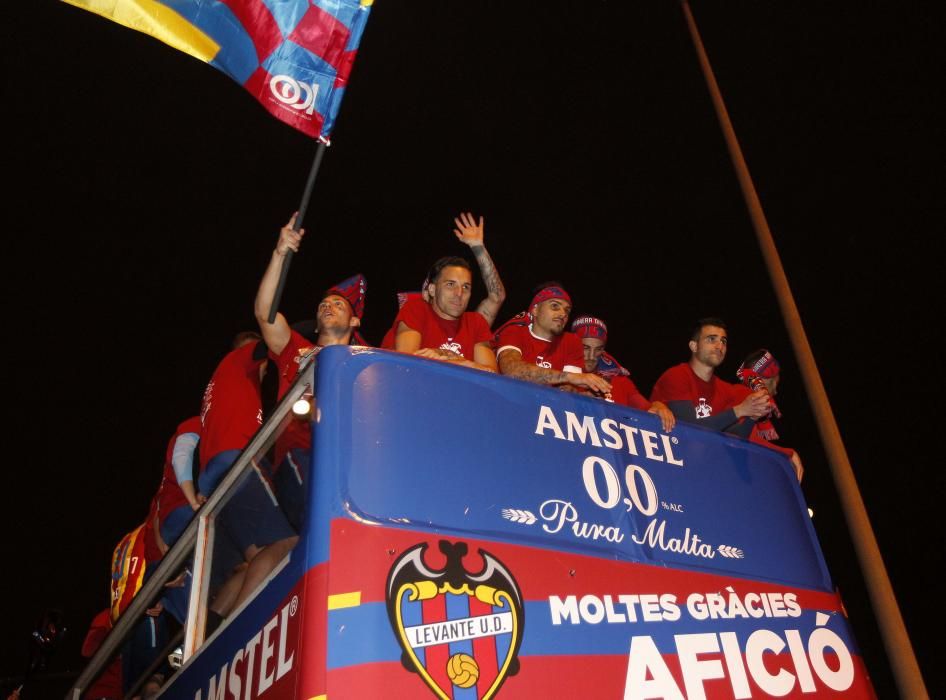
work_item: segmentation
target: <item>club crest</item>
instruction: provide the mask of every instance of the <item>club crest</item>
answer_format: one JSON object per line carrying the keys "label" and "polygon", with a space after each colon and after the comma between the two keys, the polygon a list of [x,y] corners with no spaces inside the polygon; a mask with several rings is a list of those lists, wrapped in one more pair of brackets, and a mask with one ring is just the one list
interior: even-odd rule
{"label": "club crest", "polygon": [[386,601],[389,620],[402,649],[402,663],[407,670],[418,673],[435,695],[443,700],[486,700],[495,696],[506,678],[519,670],[518,653],[524,630],[524,612],[522,598],[517,584],[505,566],[489,553],[480,549],[484,569],[474,574],[464,568],[462,562],[468,551],[466,543],[441,540],[438,547],[448,560],[441,570],[432,569],[423,562],[428,543],[417,544],[400,556],[390,570],[386,587]]}

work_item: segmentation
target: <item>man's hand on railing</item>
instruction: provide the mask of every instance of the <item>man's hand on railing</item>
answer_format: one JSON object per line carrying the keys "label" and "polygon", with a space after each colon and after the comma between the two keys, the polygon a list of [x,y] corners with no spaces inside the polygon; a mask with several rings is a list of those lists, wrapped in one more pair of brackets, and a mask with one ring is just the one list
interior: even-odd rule
{"label": "man's hand on railing", "polygon": [[180,573],[177,577],[166,582],[164,585],[167,588],[180,588],[184,586],[186,582],[187,571],[185,570]]}

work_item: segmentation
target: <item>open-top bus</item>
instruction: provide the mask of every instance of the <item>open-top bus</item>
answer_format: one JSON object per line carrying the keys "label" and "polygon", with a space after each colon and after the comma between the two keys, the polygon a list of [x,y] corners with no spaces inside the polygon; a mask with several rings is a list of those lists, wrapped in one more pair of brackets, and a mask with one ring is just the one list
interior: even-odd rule
{"label": "open-top bus", "polygon": [[[165,681],[161,697],[191,700],[394,698],[660,698],[875,697],[822,555],[795,475],[784,455],[738,438],[679,423],[668,435],[654,415],[595,399],[437,362],[367,348],[329,347],[304,372],[132,604],[69,694],[77,700],[115,654],[140,615],[184,565],[193,572],[181,667]],[[205,639],[205,622],[215,558],[215,523],[290,420],[310,421],[313,439],[307,510],[297,546],[248,601]]]}

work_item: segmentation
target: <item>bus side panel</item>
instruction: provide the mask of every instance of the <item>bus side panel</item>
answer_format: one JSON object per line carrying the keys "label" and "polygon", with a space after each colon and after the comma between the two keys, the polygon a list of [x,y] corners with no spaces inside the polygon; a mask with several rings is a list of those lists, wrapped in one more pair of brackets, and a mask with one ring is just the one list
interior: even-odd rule
{"label": "bus side panel", "polygon": [[463,700],[505,694],[514,697],[782,697],[800,695],[871,697],[870,684],[833,587],[792,468],[782,454],[729,436],[682,424],[664,434],[655,416],[628,408],[436,362],[382,352],[327,348],[319,357],[320,402],[317,421],[314,532],[329,561],[326,655],[328,697],[437,697]]}
{"label": "bus side panel", "polygon": [[[514,698],[580,697],[584,698],[695,697],[724,698],[753,697],[875,697],[837,594],[722,575],[704,574],[451,535],[373,526],[341,518],[332,521],[332,573],[328,595],[344,597],[350,604],[328,611],[328,698],[421,697],[484,698],[490,691]],[[477,598],[477,583],[489,561],[509,574],[497,578],[523,605],[483,605]],[[461,572],[449,582],[439,574],[452,563],[443,550],[462,544]],[[425,580],[444,590],[419,602],[412,602],[404,586],[422,589]],[[423,552],[408,576],[396,576],[419,551]],[[468,670],[466,676],[451,675],[450,664]],[[515,624],[502,624],[505,611],[516,616]]]}
{"label": "bus side panel", "polygon": [[303,617],[308,609],[318,610],[317,606],[308,604],[309,580],[318,574],[317,568],[304,577],[305,563],[302,550],[296,549],[286,564],[242,610],[236,612],[163,689],[161,698],[195,700],[215,699],[222,697],[290,699],[297,696],[297,686],[304,653],[301,635],[306,626]]}
{"label": "bus side panel", "polygon": [[356,354],[328,347],[319,357],[320,402],[316,446],[318,465],[314,497],[318,503],[315,527],[324,543],[325,518],[342,515],[359,521],[477,535],[594,556],[781,582],[829,591],[833,588],[800,490],[788,460],[781,453],[733,437],[679,423],[669,435],[661,430],[657,416],[602,401],[433,361],[377,351]]}

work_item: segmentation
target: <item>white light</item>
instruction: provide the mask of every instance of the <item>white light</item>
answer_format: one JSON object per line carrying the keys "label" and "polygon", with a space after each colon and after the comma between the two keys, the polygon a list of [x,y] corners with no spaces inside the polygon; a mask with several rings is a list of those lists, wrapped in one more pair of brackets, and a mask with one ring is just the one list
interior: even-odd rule
{"label": "white light", "polygon": [[814,513],[813,509],[809,507],[808,509],[808,513],[810,518],[813,518],[814,514]]}
{"label": "white light", "polygon": [[311,405],[308,400],[304,399],[299,399],[293,404],[292,409],[293,413],[298,416],[304,416],[308,414],[311,409]]}

